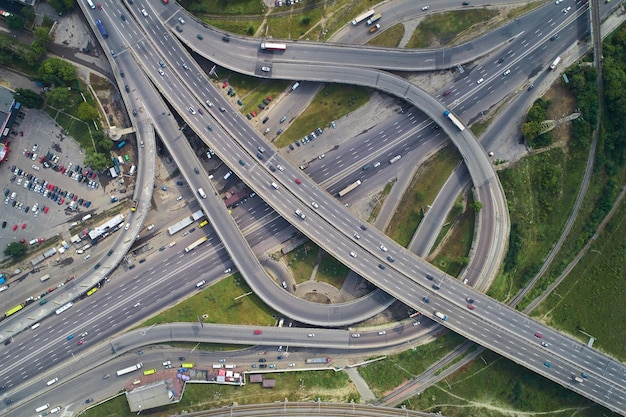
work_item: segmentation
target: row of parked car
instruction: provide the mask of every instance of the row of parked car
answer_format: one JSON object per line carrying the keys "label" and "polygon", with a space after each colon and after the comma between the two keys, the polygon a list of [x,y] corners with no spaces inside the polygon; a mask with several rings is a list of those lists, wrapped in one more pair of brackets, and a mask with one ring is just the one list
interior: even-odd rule
{"label": "row of parked car", "polygon": [[[296,146],[301,147],[299,146],[304,145],[312,141],[323,134],[323,129],[321,128],[317,128],[316,130],[307,135],[301,139],[294,142]],[[289,147],[292,150],[294,150],[294,144],[290,144]]]}
{"label": "row of parked car", "polygon": [[[78,165],[74,165],[70,162],[67,167],[63,165],[58,164],[60,157],[50,152],[45,155],[37,155],[38,144],[35,144],[30,151],[24,148],[23,155],[26,157],[34,161],[38,159],[45,169],[50,168],[54,171],[67,175],[74,180],[80,183],[87,183],[88,187],[96,189],[100,187],[96,180],[97,176],[96,172],[87,169],[83,169]],[[33,165],[33,169],[39,170],[39,166]]]}

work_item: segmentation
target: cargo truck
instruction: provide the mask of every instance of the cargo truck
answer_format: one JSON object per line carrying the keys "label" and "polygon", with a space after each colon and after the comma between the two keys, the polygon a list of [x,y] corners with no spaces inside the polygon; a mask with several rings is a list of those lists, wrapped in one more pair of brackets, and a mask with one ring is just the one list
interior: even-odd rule
{"label": "cargo truck", "polygon": [[377,24],[373,26],[369,29],[370,34],[371,33],[373,33],[379,30],[381,26],[379,25],[381,24]]}
{"label": "cargo truck", "polygon": [[319,357],[317,358],[310,358],[305,360],[306,364],[316,364],[325,363],[329,363],[333,360],[329,357]]}
{"label": "cargo truck", "polygon": [[371,25],[379,20],[382,16],[382,14],[381,13],[377,13],[368,20],[366,21],[367,25]]}

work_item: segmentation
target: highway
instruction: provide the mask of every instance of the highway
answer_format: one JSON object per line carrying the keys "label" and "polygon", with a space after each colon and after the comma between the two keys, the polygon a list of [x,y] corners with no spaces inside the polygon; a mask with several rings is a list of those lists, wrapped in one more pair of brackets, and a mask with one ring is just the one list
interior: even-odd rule
{"label": "highway", "polygon": [[[498,352],[515,351],[504,354],[509,357],[524,357],[523,361],[533,369],[541,371],[544,375],[548,373],[564,385],[571,385],[571,375],[579,369],[573,369],[572,360],[576,359],[587,360],[583,357],[578,358],[571,352],[563,351],[569,362],[560,363],[556,358],[551,359],[553,371],[546,371],[540,358],[555,355],[539,348],[532,334],[532,329],[543,328],[515,312],[507,311],[505,315],[499,308],[489,306],[489,300],[484,297],[476,299],[478,312],[466,312],[462,295],[471,294],[471,290],[451,279],[447,279],[438,292],[439,296],[430,295],[431,307],[421,305],[421,296],[426,290],[417,290],[423,293],[416,296],[415,277],[420,276],[421,286],[425,288],[431,284],[423,278],[426,272],[438,273],[432,268],[419,262],[419,270],[411,269],[416,259],[395,246],[375,231],[361,232],[363,238],[355,242],[352,236],[359,226],[359,222],[350,218],[334,200],[325,194],[319,194],[315,186],[304,179],[302,187],[295,187],[292,182],[297,170],[290,167],[282,177],[271,177],[270,172],[257,169],[244,179],[279,212],[288,219],[293,219],[294,206],[308,206],[313,196],[328,213],[325,218],[319,217],[316,210],[302,208],[308,217],[302,222],[296,218],[292,222],[301,228],[315,240],[320,242],[325,238],[323,245],[341,258],[352,268],[366,276],[377,270],[377,262],[387,262],[385,255],[377,248],[381,243],[387,242],[386,246],[392,249],[395,259],[394,265],[388,265],[384,273],[376,272],[375,280],[385,289],[410,305],[419,306],[421,311],[428,311],[432,308],[439,308],[445,312],[454,311],[454,315],[450,313],[450,321],[447,325],[465,335],[463,329],[471,328],[474,338],[480,337],[483,344],[488,340],[492,340],[491,344],[500,344],[498,338],[503,336],[497,331],[501,326],[507,330],[507,340],[502,341],[502,346],[490,346]],[[251,136],[247,143],[236,146],[224,143],[218,151],[216,144],[209,141],[218,154],[235,170],[242,170],[237,165],[237,157],[247,157],[246,162],[251,164],[255,159],[255,137]],[[401,97],[399,90],[406,86],[392,76],[365,69],[358,71],[359,77],[354,77],[356,69],[349,69],[350,77],[370,84]],[[331,80],[341,80],[347,75],[340,68],[328,69],[327,73],[320,67],[294,65],[290,66],[284,65],[290,71],[299,71],[305,75],[301,78],[311,79],[324,78]],[[472,160],[468,164],[481,197],[488,201],[487,189],[493,178],[491,170],[484,170],[487,165],[482,164],[472,167]],[[464,137],[449,126],[444,126],[445,118],[440,124],[461,147],[477,146],[472,137]],[[597,363],[587,362],[599,376],[604,368],[601,364],[603,359],[591,350],[585,355]],[[403,94],[409,101],[418,104],[427,97],[420,97],[420,91],[407,91]],[[579,347],[577,342],[569,341],[558,335],[543,336],[553,344],[552,339],[564,343],[572,343],[576,351]],[[425,111],[430,117],[429,111],[436,120],[442,118],[440,109],[432,102],[433,108]],[[491,323],[484,323],[484,313],[480,320],[480,307],[484,301],[485,311],[490,310],[489,318]],[[382,284],[379,276],[388,274],[393,280],[395,288],[387,284]],[[270,179],[278,180],[282,186],[279,190],[272,191],[268,186]],[[236,126],[239,120],[224,120],[233,131],[243,126]],[[186,103],[175,103],[181,113],[187,115],[185,109]],[[354,247],[357,257],[350,259],[347,254],[349,249]],[[598,378],[597,388],[607,390],[607,385]],[[618,407],[622,397],[618,397],[616,401],[611,403],[611,407]],[[514,324],[518,319],[527,321],[525,326]],[[311,229],[323,230],[325,236],[321,236]],[[402,271],[408,271],[413,278],[403,276]],[[278,160],[278,156],[268,154],[268,158]],[[619,396],[622,392],[615,389],[612,394]],[[527,343],[519,343],[519,335],[526,335],[521,338]],[[471,325],[484,327],[482,332]],[[477,152],[484,157],[484,152],[480,148]],[[235,133],[247,133],[244,128]],[[196,124],[195,128],[201,130],[203,126]],[[240,153],[229,156],[229,151]],[[274,202],[274,197],[281,197],[279,201]],[[512,333],[517,333],[518,337],[510,337]],[[484,229],[489,230],[489,226],[481,225]],[[548,329],[543,329],[544,334],[548,334]],[[527,355],[519,350],[528,350]],[[495,327],[492,323],[500,324]],[[607,401],[616,399],[611,397]]]}

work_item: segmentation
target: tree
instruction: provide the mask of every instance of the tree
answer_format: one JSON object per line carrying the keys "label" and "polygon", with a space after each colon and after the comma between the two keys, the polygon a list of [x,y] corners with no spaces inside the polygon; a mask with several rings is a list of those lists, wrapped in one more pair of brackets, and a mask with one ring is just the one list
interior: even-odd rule
{"label": "tree", "polygon": [[78,118],[82,120],[87,122],[92,121],[98,119],[99,115],[97,110],[90,104],[86,102],[83,102],[78,105],[77,114]]}
{"label": "tree", "polygon": [[35,13],[33,8],[31,7],[23,7],[20,11],[21,16],[23,16],[26,20],[31,21],[33,21],[35,18]]}
{"label": "tree", "polygon": [[110,167],[112,164],[110,157],[107,154],[90,151],[85,158],[84,163],[87,167],[97,171],[101,171]]}
{"label": "tree", "polygon": [[36,40],[37,41],[44,45],[50,42],[51,40],[49,33],[47,29],[43,27],[36,27],[34,31],[34,36]]}
{"label": "tree", "polygon": [[4,255],[6,256],[10,256],[14,258],[19,258],[21,257],[27,252],[28,248],[25,244],[18,242],[12,242],[7,245],[7,246],[4,251]]}
{"label": "tree", "polygon": [[73,104],[70,99],[71,97],[70,91],[65,87],[61,87],[47,92],[46,95],[49,104],[56,108],[62,109],[70,106]]}
{"label": "tree", "polygon": [[20,88],[16,88],[14,94],[14,99],[19,102],[24,106],[28,108],[33,108],[35,109],[42,108],[43,104],[43,98],[37,93],[29,89]]}
{"label": "tree", "polygon": [[470,206],[471,209],[476,213],[480,212],[483,206],[483,205],[481,202],[477,201],[475,202],[473,202]]}
{"label": "tree", "polygon": [[39,69],[39,73],[43,79],[51,84],[63,84],[68,85],[72,83],[76,80],[76,68],[70,64],[58,58],[49,58],[43,62]]}
{"label": "tree", "polygon": [[8,16],[7,15],[6,20],[10,29],[13,30],[21,30],[24,26],[25,22],[24,18],[18,15],[12,14]]}
{"label": "tree", "polygon": [[105,136],[102,131],[97,131],[92,134],[92,138],[95,143],[96,148],[97,152],[105,153],[105,154],[109,152],[113,147],[113,141],[109,137]]}

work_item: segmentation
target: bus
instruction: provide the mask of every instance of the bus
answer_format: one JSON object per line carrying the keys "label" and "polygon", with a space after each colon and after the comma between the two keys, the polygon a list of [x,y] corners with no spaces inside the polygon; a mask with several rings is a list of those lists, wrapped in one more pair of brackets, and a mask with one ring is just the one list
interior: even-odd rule
{"label": "bus", "polygon": [[286,50],[287,45],[283,43],[264,42],[260,44],[260,48],[263,50],[271,50],[269,51],[278,50],[276,51]]}
{"label": "bus", "polygon": [[190,369],[194,367],[194,363],[182,363],[181,366],[183,368]]}
{"label": "bus", "polygon": [[448,117],[457,128],[461,131],[463,131],[465,128],[463,124],[449,111],[447,109],[444,113],[444,115]]}
{"label": "bus", "polygon": [[90,296],[96,292],[97,292],[98,288],[96,287],[95,287],[91,289],[85,294],[88,296]]}
{"label": "bus", "polygon": [[101,21],[102,20],[98,20],[100,19],[96,20],[96,24],[98,27],[104,39],[108,38],[108,35]]}
{"label": "bus", "polygon": [[151,375],[156,373],[156,369],[154,368],[146,370],[143,373],[144,376]]}
{"label": "bus", "polygon": [[370,11],[365,12],[357,17],[352,21],[352,25],[356,26],[357,25],[361,22],[366,20],[373,16],[375,13],[374,9],[368,10]]}
{"label": "bus", "polygon": [[43,282],[48,281],[46,280],[50,279],[50,275],[48,274],[46,274],[41,277],[40,276],[40,281]]}
{"label": "bus", "polygon": [[12,308],[5,313],[5,317],[8,317],[16,313],[22,309],[23,309],[23,305],[20,304]]}
{"label": "bus", "polygon": [[198,227],[202,228],[203,227],[207,225],[208,225],[209,221],[208,223],[208,220],[204,219],[206,220],[203,220],[203,221],[199,223]]}
{"label": "bus", "polygon": [[362,183],[360,182],[362,181],[358,180],[356,181],[345,188],[338,193],[340,197],[342,197],[359,186]]}
{"label": "bus", "polygon": [[58,309],[54,312],[58,315],[62,314],[65,311],[72,307],[73,303],[71,302],[69,302]]}
{"label": "bus", "polygon": [[202,244],[206,241],[207,241],[207,238],[208,237],[204,236],[191,244],[185,248],[185,252],[187,253],[191,251]]}

